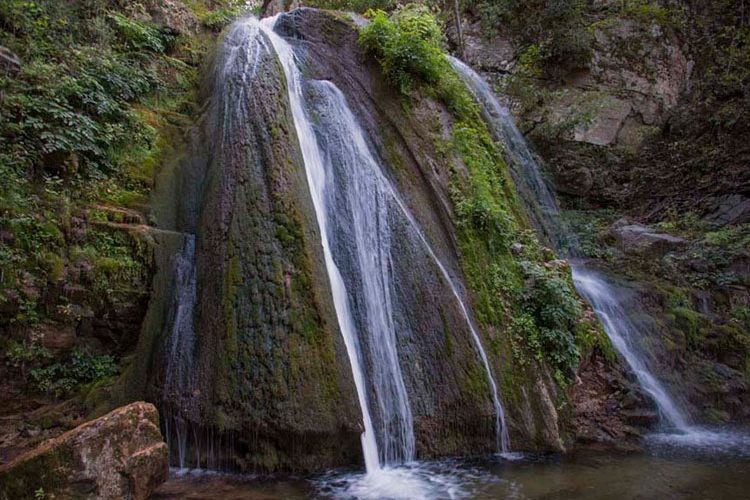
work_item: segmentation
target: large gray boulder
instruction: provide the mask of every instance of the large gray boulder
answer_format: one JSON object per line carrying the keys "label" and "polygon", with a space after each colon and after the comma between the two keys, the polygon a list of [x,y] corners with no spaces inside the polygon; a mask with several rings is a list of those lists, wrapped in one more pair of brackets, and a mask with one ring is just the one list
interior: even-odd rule
{"label": "large gray boulder", "polygon": [[17,500],[36,497],[43,493],[45,498],[108,499],[146,499],[168,476],[168,452],[159,430],[158,413],[153,405],[143,402],[137,402],[117,409],[102,417],[84,424],[18,457],[11,462],[0,467],[0,500]]}

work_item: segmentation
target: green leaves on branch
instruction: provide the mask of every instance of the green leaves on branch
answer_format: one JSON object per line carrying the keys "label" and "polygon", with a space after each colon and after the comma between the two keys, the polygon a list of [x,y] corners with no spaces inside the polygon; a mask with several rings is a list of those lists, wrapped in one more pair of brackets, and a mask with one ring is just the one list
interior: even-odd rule
{"label": "green leaves on branch", "polygon": [[360,44],[376,57],[388,79],[404,94],[408,94],[417,80],[430,86],[438,83],[442,75],[440,71],[447,63],[441,49],[442,34],[438,24],[425,7],[413,3],[389,15],[380,10],[367,12],[366,16],[372,21],[360,30]]}
{"label": "green leaves on branch", "polygon": [[359,43],[378,60],[386,77],[402,94],[407,95],[418,86],[438,98],[461,119],[479,117],[479,111],[477,106],[463,84],[453,70],[443,50],[443,36],[440,26],[435,18],[425,6],[417,4],[408,4],[389,15],[381,10],[369,11],[365,14],[372,21],[360,29]]}
{"label": "green leaves on branch", "polygon": [[131,19],[120,14],[113,12],[108,15],[124,43],[133,49],[140,50],[149,50],[154,52],[163,53],[171,46],[175,39],[174,35],[150,23],[146,23]]}
{"label": "green leaves on branch", "polygon": [[582,314],[582,307],[573,289],[566,271],[531,262],[524,262],[522,266],[525,277],[525,284],[522,303],[524,311],[534,318],[534,328],[528,331],[528,343],[534,350],[537,357],[545,358],[555,370],[555,375],[559,383],[570,379],[578,365],[580,354],[574,333]]}
{"label": "green leaves on branch", "polygon": [[58,397],[68,395],[79,389],[82,385],[97,381],[118,374],[118,367],[113,357],[106,355],[93,355],[86,351],[75,348],[66,359],[41,368],[34,369],[30,372],[32,385],[39,391],[52,393]]}
{"label": "green leaves on branch", "polygon": [[32,389],[41,392],[48,392],[60,397],[69,395],[79,389],[81,385],[93,382],[115,375],[118,371],[118,367],[112,356],[91,354],[87,351],[77,348],[70,352],[65,358],[56,360],[52,353],[36,341],[24,342],[10,341],[5,354],[8,365],[20,371],[23,380],[30,384]]}

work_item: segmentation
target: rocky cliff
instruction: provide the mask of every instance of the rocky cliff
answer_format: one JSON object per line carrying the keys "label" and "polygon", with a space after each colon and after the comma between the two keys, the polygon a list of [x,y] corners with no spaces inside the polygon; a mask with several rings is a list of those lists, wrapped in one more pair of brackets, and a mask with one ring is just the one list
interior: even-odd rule
{"label": "rocky cliff", "polygon": [[[548,176],[563,201],[566,219],[581,239],[583,254],[621,280],[625,297],[629,295],[636,320],[648,337],[646,345],[655,364],[697,422],[746,422],[748,342],[748,232],[746,152],[740,138],[746,135],[744,122],[730,117],[746,108],[747,82],[740,61],[747,57],[747,48],[725,33],[746,30],[741,8],[734,2],[708,5],[668,2],[595,2],[578,4],[577,21],[566,31],[580,34],[587,45],[585,56],[571,63],[545,52],[545,37],[533,38],[512,22],[488,31],[486,12],[475,8],[465,18],[465,58],[495,80],[499,94],[505,94],[545,164]],[[555,33],[552,19],[542,17],[542,26]]]}

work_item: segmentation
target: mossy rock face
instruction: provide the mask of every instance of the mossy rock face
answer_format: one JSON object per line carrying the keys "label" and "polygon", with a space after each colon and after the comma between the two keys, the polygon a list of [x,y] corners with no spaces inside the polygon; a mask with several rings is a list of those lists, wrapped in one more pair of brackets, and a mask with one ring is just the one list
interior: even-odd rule
{"label": "mossy rock face", "polygon": [[[289,107],[285,77],[268,39],[242,23],[230,30],[218,55],[208,110],[194,133],[189,155],[164,181],[177,187],[171,195],[172,207],[161,207],[162,219],[181,232],[195,234],[196,301],[193,313],[194,342],[191,350],[169,359],[176,296],[174,272],[187,237],[178,235],[165,244],[160,263],[162,274],[154,283],[159,289],[142,336],[138,359],[126,378],[126,385],[136,392],[145,386],[148,397],[160,403],[173,430],[172,420],[202,434],[233,442],[222,458],[223,465],[244,470],[319,470],[360,460],[359,425],[360,416],[349,363],[332,305],[317,226]],[[170,363],[178,363],[186,374],[176,386],[167,384]],[[256,68],[252,78],[247,78],[246,70]],[[253,46],[258,49],[258,60],[254,60]]]}

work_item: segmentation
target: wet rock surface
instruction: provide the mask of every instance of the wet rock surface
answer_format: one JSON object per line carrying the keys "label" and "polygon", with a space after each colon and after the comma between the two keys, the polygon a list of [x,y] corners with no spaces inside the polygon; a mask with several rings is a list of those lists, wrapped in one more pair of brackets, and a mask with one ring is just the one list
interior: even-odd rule
{"label": "wet rock surface", "polygon": [[168,477],[168,452],[159,430],[158,413],[152,404],[137,402],[115,410],[104,416],[87,423],[46,442],[0,467],[0,498],[10,500],[32,498],[39,492],[48,498],[117,499],[130,498],[134,500],[145,500]]}

